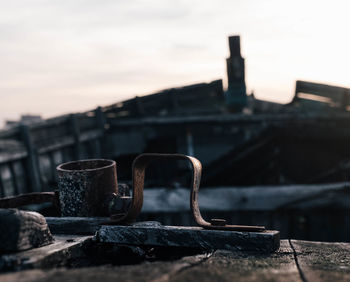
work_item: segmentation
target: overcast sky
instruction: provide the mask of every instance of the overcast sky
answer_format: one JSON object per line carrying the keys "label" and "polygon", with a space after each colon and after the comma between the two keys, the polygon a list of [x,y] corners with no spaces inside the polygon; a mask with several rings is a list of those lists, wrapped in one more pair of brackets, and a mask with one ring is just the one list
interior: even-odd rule
{"label": "overcast sky", "polygon": [[47,117],[69,112],[82,111],[135,96],[147,94],[163,89],[222,78],[226,80],[225,59],[228,55],[227,36],[241,34],[242,53],[246,60],[246,76],[248,90],[252,90],[260,98],[288,103],[292,97],[296,78],[350,87],[350,76],[349,1],[296,0],[290,1],[275,0],[265,1],[257,0],[217,1],[201,0],[168,1],[162,0],[104,0],[40,0],[34,1],[0,0],[0,122],[6,118],[16,118],[22,113],[40,114]]}

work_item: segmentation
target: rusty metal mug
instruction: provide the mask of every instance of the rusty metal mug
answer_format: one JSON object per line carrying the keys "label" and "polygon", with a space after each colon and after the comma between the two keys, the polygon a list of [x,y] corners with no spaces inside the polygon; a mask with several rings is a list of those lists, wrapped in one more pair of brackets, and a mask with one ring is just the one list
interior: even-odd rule
{"label": "rusty metal mug", "polygon": [[58,183],[59,190],[54,192],[37,192],[0,199],[0,208],[15,208],[26,205],[37,204],[48,202],[52,202],[61,216],[70,217],[104,217],[112,215],[118,216],[122,216],[126,213],[131,203],[131,198],[129,195],[129,187],[125,184],[118,184],[117,178],[116,161],[105,159],[88,159],[86,160],[73,161],[61,164],[57,167]]}
{"label": "rusty metal mug", "polygon": [[116,162],[112,160],[102,159],[89,159],[87,160],[82,160],[69,162],[61,164],[57,168],[59,195],[59,199],[61,214],[63,216],[87,217],[102,216],[110,216],[109,203],[118,193],[118,187],[116,166]]}

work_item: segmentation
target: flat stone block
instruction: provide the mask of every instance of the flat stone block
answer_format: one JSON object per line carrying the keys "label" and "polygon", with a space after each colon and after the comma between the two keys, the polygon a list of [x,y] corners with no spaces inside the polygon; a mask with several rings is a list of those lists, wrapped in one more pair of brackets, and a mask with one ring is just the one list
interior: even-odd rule
{"label": "flat stone block", "polygon": [[257,251],[266,253],[273,252],[279,249],[280,244],[279,231],[249,232],[226,231],[216,230],[207,230],[200,227],[164,226],[142,226],[142,223],[135,226],[103,226],[96,232],[96,238],[98,242],[137,245],[158,246],[181,247],[198,248],[208,250],[224,249],[229,250]]}

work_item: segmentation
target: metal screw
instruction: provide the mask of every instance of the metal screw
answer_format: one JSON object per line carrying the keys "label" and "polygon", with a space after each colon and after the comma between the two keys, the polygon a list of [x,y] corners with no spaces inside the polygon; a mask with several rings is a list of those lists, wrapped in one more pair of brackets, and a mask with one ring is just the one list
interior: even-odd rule
{"label": "metal screw", "polygon": [[226,220],[222,219],[211,219],[210,221],[211,225],[218,226],[225,226],[226,224]]}

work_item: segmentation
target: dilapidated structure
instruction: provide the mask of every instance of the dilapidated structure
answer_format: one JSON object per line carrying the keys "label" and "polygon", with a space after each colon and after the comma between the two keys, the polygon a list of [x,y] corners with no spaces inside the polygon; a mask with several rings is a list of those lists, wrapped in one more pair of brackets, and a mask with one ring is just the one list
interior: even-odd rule
{"label": "dilapidated structure", "polygon": [[[121,182],[131,183],[131,163],[140,153],[180,153],[195,156],[203,163],[203,174],[201,186],[205,189],[203,195],[203,213],[225,216],[238,223],[263,224],[269,228],[281,230],[281,237],[330,241],[350,241],[350,201],[349,197],[350,163],[349,99],[350,89],[302,81],[296,81],[295,98],[286,105],[259,100],[246,93],[244,61],[240,52],[240,37],[229,37],[230,56],[227,60],[228,89],[224,90],[222,80],[169,89],[153,94],[122,101],[83,113],[75,113],[46,120],[27,125],[23,124],[0,132],[0,196],[6,197],[29,192],[52,191],[57,187],[56,165],[67,161],[91,158],[107,158],[116,160],[118,165],[118,176]],[[192,225],[190,217],[179,201],[175,201],[170,197],[182,194],[189,181],[188,167],[185,163],[154,164],[148,171],[146,186],[151,188],[146,192],[158,199],[163,195],[154,210],[155,201],[146,202],[143,219],[161,220],[167,224]],[[45,206],[41,212],[50,214],[49,208]],[[206,199],[215,199],[206,206]]]}

